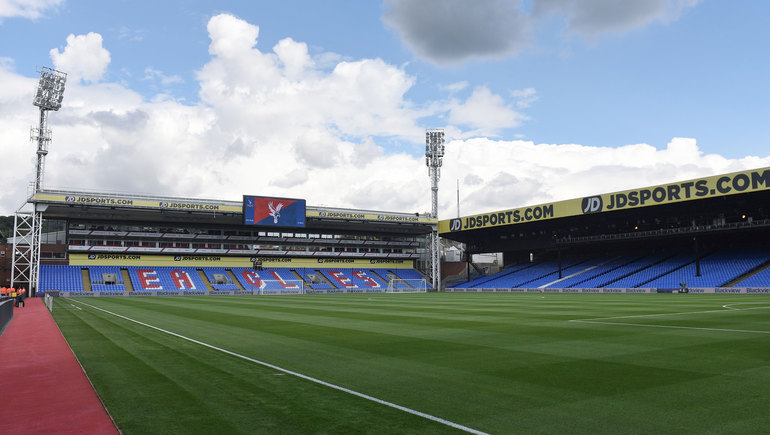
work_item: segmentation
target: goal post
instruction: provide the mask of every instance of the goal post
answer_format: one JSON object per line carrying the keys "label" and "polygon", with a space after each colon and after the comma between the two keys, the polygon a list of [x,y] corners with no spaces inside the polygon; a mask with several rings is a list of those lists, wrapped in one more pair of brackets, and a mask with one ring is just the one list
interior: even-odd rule
{"label": "goal post", "polygon": [[262,284],[258,290],[260,295],[280,295],[303,294],[307,294],[305,282],[299,279],[292,280],[262,280]]}
{"label": "goal post", "polygon": [[426,279],[409,279],[393,278],[388,282],[388,286],[385,293],[423,293],[427,292],[428,287]]}

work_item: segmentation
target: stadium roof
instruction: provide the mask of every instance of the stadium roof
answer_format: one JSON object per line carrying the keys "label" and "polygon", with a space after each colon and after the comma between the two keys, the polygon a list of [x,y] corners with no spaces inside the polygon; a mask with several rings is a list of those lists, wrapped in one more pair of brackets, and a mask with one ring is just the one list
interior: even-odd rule
{"label": "stadium roof", "polygon": [[552,247],[565,244],[622,238],[627,239],[658,235],[663,238],[676,234],[682,235],[730,229],[765,228],[769,226],[770,211],[766,205],[770,205],[770,168],[757,169],[597,195],[440,221],[439,228],[442,237],[469,244],[470,252],[493,252]]}
{"label": "stadium roof", "polygon": [[[47,219],[67,219],[165,222],[179,224],[192,224],[244,226],[243,201],[186,198],[178,197],[87,191],[44,189],[35,193],[32,199],[38,209],[42,211]],[[397,232],[419,234],[428,233],[437,220],[425,214],[392,212],[309,206],[306,210],[306,229],[336,229],[351,231]],[[276,226],[276,231],[286,230],[287,227]]]}

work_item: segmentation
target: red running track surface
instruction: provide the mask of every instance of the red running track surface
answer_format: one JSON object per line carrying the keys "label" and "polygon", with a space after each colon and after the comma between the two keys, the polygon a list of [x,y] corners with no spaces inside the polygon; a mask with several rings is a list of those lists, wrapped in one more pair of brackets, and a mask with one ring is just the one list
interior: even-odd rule
{"label": "red running track surface", "polygon": [[25,307],[15,308],[13,318],[0,338],[0,395],[4,410],[0,419],[0,434],[115,434],[119,433],[47,309],[40,298],[27,298]]}

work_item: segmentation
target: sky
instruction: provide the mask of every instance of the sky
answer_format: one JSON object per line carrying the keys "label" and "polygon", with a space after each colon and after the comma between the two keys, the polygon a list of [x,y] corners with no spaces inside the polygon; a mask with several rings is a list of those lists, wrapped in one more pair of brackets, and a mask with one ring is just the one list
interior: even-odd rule
{"label": "sky", "polygon": [[712,0],[326,0],[242,1],[146,0],[0,0],[0,157],[5,171],[0,196],[0,215],[10,215],[25,202],[35,171],[36,145],[28,138],[40,115],[32,100],[42,66],[68,73],[62,109],[47,113],[52,138],[45,166],[44,187],[234,200],[250,195],[305,198],[308,205],[402,212],[431,212],[430,182],[424,156],[426,128],[443,128],[447,137],[439,190],[439,219],[444,219],[684,180],[770,165],[770,2],[759,0],[732,2]]}

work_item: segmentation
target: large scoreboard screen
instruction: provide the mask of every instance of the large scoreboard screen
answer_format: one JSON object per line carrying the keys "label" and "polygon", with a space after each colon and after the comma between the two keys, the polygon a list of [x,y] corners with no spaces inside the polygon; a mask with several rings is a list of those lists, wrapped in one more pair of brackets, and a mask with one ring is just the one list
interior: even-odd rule
{"label": "large scoreboard screen", "polygon": [[270,197],[252,196],[244,195],[243,200],[243,210],[244,224],[249,225],[284,227],[305,227],[306,211],[306,203],[304,199],[282,198]]}

